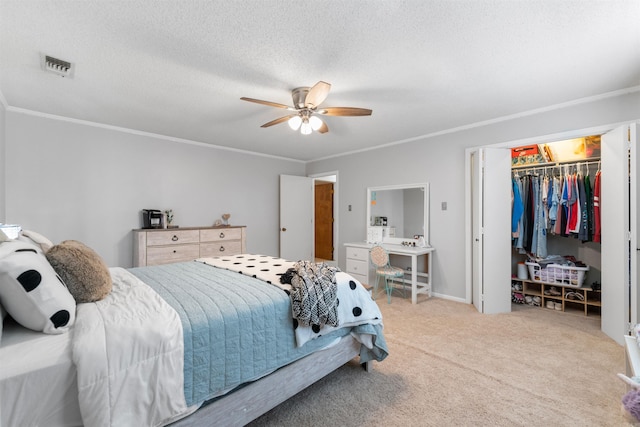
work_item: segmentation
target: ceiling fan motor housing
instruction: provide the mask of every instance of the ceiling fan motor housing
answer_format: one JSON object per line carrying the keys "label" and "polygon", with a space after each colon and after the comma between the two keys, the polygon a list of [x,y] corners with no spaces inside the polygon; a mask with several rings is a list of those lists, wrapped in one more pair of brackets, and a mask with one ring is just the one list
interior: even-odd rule
{"label": "ceiling fan motor housing", "polygon": [[292,90],[292,96],[293,104],[296,109],[301,109],[305,108],[305,101],[308,93],[311,87],[300,87]]}

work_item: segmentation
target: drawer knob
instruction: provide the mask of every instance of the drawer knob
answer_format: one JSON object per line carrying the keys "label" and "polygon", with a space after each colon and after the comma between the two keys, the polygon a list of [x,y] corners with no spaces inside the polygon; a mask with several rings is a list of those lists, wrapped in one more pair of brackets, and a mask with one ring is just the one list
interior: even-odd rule
{"label": "drawer knob", "polygon": [[220,238],[224,238],[225,236],[225,235],[222,231],[219,235]]}
{"label": "drawer knob", "polygon": [[177,251],[175,250],[173,250],[173,253],[177,253]]}
{"label": "drawer knob", "polygon": [[175,242],[175,241],[179,241],[177,240],[179,239],[177,235],[174,235],[171,240]]}
{"label": "drawer knob", "polygon": [[219,250],[220,252],[224,252],[225,250],[224,246],[221,246]]}

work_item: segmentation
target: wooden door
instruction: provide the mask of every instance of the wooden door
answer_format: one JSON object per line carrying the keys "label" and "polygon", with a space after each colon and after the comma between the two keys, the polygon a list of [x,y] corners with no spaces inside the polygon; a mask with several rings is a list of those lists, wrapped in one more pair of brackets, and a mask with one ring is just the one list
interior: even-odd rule
{"label": "wooden door", "polygon": [[315,184],[315,257],[327,260],[333,260],[333,226],[334,222],[333,207],[333,202],[334,188],[333,183],[327,183],[321,182]]}

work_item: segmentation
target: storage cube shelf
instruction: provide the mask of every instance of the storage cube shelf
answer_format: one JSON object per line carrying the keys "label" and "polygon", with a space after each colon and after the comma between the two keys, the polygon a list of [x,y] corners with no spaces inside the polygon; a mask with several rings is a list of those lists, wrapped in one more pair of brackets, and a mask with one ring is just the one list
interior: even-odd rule
{"label": "storage cube shelf", "polygon": [[[524,297],[529,296],[533,297],[537,296],[541,298],[541,303],[540,308],[547,309],[547,302],[551,301],[560,304],[562,308],[561,312],[571,312],[588,316],[595,316],[599,317],[601,313],[601,291],[595,291],[589,287],[577,287],[570,285],[564,285],[556,283],[546,283],[525,279],[514,278],[512,280],[512,284],[521,284],[522,290],[512,292],[519,292]],[[553,287],[560,292],[560,295],[550,295],[549,293]],[[579,299],[576,294],[580,295],[583,299]],[[573,296],[573,299],[567,296]]]}

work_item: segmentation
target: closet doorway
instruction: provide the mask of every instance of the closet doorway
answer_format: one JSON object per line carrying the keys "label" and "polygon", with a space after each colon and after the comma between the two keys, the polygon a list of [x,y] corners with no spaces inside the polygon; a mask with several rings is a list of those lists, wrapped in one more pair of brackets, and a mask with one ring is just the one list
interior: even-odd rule
{"label": "closet doorway", "polygon": [[[640,304],[638,291],[640,255],[638,213],[638,204],[640,200],[637,171],[639,162],[637,123],[621,126],[606,126],[495,145],[488,147],[477,147],[466,150],[466,253],[467,301],[474,304],[473,295],[477,292],[485,305],[496,287],[506,294],[511,292],[511,274],[490,278],[474,275],[474,271],[491,271],[491,263],[510,264],[510,259],[497,259],[485,254],[491,247],[476,245],[473,224],[474,219],[478,214],[478,207],[483,204],[472,204],[473,186],[473,154],[484,148],[509,148],[602,134],[601,170],[607,178],[602,180],[602,193],[606,199],[601,206],[602,240],[602,255],[601,268],[602,290],[601,330],[617,342],[621,344],[630,327],[640,321],[638,310]],[[511,192],[503,192],[492,199],[492,209],[511,212]],[[510,167],[510,157],[495,164],[484,162],[484,169]],[[482,226],[478,231],[485,239],[492,231]],[[481,266],[474,266],[473,260],[480,260]],[[493,190],[484,186],[485,193]],[[475,286],[480,286],[480,292],[476,291]]]}

